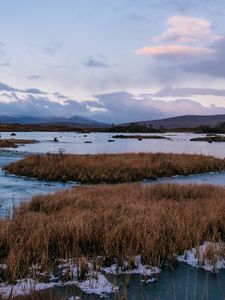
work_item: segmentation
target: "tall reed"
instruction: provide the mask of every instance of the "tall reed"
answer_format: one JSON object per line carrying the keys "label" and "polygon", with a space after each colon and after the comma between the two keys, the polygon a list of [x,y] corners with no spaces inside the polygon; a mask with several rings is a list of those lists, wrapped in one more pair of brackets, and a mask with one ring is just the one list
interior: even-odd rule
{"label": "tall reed", "polygon": [[115,257],[120,265],[127,258],[131,259],[135,255],[140,254],[145,263],[156,266],[166,261],[173,263],[174,254],[182,254],[185,250],[199,245],[205,241],[225,241],[225,189],[208,185],[199,186],[191,185],[160,185],[144,187],[138,184],[123,184],[115,186],[104,185],[80,187],[46,196],[35,196],[31,202],[22,204],[11,220],[0,220],[0,262],[8,265],[6,277],[12,281],[25,276],[30,272],[29,267],[33,264],[38,264],[49,273],[53,269],[59,258],[105,256],[109,265]]}

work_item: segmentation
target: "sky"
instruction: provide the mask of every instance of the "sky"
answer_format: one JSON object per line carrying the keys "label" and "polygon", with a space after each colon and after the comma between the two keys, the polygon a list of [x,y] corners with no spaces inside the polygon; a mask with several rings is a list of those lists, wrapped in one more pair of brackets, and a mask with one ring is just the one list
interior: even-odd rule
{"label": "sky", "polygon": [[37,1],[23,0],[0,0],[0,114],[21,115],[82,115],[106,122],[122,122],[154,119],[184,114],[208,114],[225,112],[225,0],[79,0],[41,0]]}

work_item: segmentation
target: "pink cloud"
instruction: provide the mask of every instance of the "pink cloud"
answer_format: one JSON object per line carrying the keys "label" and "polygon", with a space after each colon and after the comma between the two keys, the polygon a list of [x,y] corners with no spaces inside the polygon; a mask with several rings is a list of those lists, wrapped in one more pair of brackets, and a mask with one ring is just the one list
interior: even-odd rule
{"label": "pink cloud", "polygon": [[197,56],[207,54],[211,54],[215,52],[215,50],[208,48],[196,47],[181,45],[167,45],[165,46],[160,46],[146,47],[138,49],[134,52],[138,55],[157,56]]}
{"label": "pink cloud", "polygon": [[169,28],[162,34],[154,38],[152,42],[159,43],[159,45],[151,45],[148,47],[144,47],[136,50],[135,53],[139,55],[144,55],[157,57],[159,56],[167,58],[174,57],[185,57],[183,56],[189,57],[205,55],[209,55],[214,53],[217,51],[211,46],[213,45],[207,47],[206,45],[224,39],[224,37],[213,32],[211,24],[209,21],[202,17],[195,17],[187,16],[177,15],[168,19],[167,23]]}
{"label": "pink cloud", "polygon": [[167,23],[169,27],[163,34],[155,38],[156,41],[163,42],[182,42],[180,43],[187,42],[203,41],[205,42],[216,41],[220,40],[224,38],[223,36],[214,33],[210,22],[204,18],[200,17],[195,17],[187,16],[177,15],[168,19]]}

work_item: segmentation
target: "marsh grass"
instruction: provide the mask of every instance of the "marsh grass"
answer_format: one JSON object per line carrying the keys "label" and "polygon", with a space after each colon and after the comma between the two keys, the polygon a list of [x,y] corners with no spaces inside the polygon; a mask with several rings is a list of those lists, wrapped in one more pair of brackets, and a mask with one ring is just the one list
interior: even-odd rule
{"label": "marsh grass", "polygon": [[118,183],[139,181],[145,179],[155,179],[161,177],[167,177],[175,175],[186,175],[207,172],[220,171],[225,170],[225,160],[209,156],[181,154],[147,153],[116,154],[82,155],[67,155],[61,153],[57,154],[33,155],[4,167],[9,173],[41,179],[61,181],[77,181],[83,183]]}
{"label": "marsh grass", "polygon": [[16,148],[19,146],[17,145],[21,145],[37,143],[37,141],[35,140],[16,139],[0,139],[0,148]]}
{"label": "marsh grass", "polygon": [[[183,254],[186,249],[197,247],[205,241],[225,241],[225,188],[206,185],[199,186],[191,185],[170,185],[142,186],[138,184],[122,184],[117,186],[107,185],[89,186],[81,187],[45,196],[36,196],[28,203],[22,204],[11,220],[0,220],[0,263],[4,263],[8,266],[3,278],[13,283],[17,279],[26,277],[30,272],[29,268],[33,263],[41,266],[42,270],[50,274],[60,258],[84,258],[78,262],[86,268],[86,258],[95,258],[100,255],[105,257],[109,266],[116,259],[120,266],[125,260],[139,254],[143,257],[143,262],[153,266],[158,266],[165,262],[172,265],[176,262],[174,254]],[[209,248],[209,255],[213,258]]]}

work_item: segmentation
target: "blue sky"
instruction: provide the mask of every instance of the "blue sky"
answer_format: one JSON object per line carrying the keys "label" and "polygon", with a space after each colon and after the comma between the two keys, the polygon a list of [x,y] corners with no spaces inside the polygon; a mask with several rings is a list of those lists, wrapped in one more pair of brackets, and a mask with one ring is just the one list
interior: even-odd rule
{"label": "blue sky", "polygon": [[[223,56],[225,48],[225,28],[224,24],[225,4],[224,0],[170,0],[47,0],[32,1],[27,0],[0,0],[0,81],[8,86],[21,91],[7,91],[0,88],[0,103],[18,102],[24,107],[24,100],[29,102],[38,95],[20,92],[34,87],[45,93],[44,100],[64,104],[65,100],[84,103],[87,115],[105,118],[110,116],[110,120],[117,120],[118,109],[113,111],[112,99],[116,95],[115,106],[120,104],[120,98],[128,112],[136,106],[143,112],[150,103],[149,114],[150,118],[176,114],[176,102],[185,103],[181,112],[191,112],[197,108],[187,109],[193,102],[208,109],[225,107],[225,97],[223,92],[225,72],[225,60]],[[161,100],[171,104],[170,112],[162,111]],[[127,119],[125,109],[118,120]],[[156,114],[154,109],[150,109],[152,102],[160,113]],[[130,98],[123,97],[124,93],[130,94]],[[140,112],[139,118],[148,117]],[[38,99],[43,99],[40,93]],[[75,110],[73,114],[80,113]]]}

